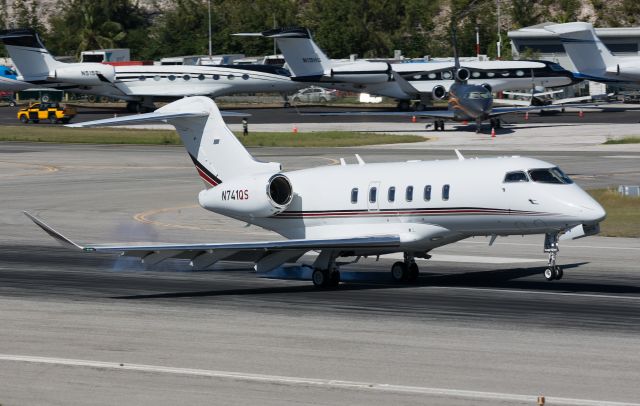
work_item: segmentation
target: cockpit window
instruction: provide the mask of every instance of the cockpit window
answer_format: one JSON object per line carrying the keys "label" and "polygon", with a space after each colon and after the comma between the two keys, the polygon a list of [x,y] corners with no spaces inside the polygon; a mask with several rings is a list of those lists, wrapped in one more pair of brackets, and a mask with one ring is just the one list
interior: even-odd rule
{"label": "cockpit window", "polygon": [[527,182],[529,181],[527,176],[526,175],[523,171],[513,171],[515,172],[510,172],[505,175],[504,182],[507,183],[523,182]]}
{"label": "cockpit window", "polygon": [[570,184],[574,182],[556,166],[555,168],[533,169],[528,171],[529,175],[534,182],[554,184]]}
{"label": "cockpit window", "polygon": [[471,99],[487,99],[491,97],[491,95],[488,91],[486,92],[471,92],[468,94],[468,98]]}

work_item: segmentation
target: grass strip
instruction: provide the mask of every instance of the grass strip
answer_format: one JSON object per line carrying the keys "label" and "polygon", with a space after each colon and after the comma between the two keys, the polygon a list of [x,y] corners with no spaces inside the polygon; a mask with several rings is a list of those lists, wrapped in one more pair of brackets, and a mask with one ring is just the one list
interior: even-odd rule
{"label": "grass strip", "polygon": [[632,137],[628,137],[616,139],[609,139],[603,143],[609,145],[616,144],[635,144],[640,143],[640,137],[636,136],[630,136]]}
{"label": "grass strip", "polygon": [[[0,141],[35,142],[67,143],[106,144],[182,145],[181,140],[174,130],[121,129],[99,128],[92,129],[57,127],[53,126],[40,126],[31,124],[22,126],[0,126]],[[324,132],[301,133],[251,132],[248,137],[238,136],[241,142],[247,147],[340,147],[385,144],[421,142],[429,139],[414,135],[394,135],[379,133],[367,133],[343,131],[328,131]]]}
{"label": "grass strip", "polygon": [[601,231],[600,235],[612,237],[640,237],[640,197],[623,196],[614,189],[595,189],[587,192],[603,206],[607,213],[607,217],[601,224]]}

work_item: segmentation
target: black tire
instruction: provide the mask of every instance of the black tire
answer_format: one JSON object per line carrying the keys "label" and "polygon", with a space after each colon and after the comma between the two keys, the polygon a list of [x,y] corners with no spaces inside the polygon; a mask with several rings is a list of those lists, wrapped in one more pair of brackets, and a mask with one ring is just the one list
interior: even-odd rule
{"label": "black tire", "polygon": [[330,273],[329,282],[329,286],[333,288],[335,288],[339,286],[340,282],[340,271],[338,270],[336,270]]}
{"label": "black tire", "polygon": [[312,277],[312,281],[315,287],[320,288],[326,288],[329,283],[330,279],[328,271],[317,268],[313,270]]}
{"label": "black tire", "polygon": [[557,266],[554,269],[554,279],[557,280],[561,280],[563,276],[563,271],[561,267]]}
{"label": "black tire", "polygon": [[51,124],[56,124],[60,121],[56,118],[56,116],[52,114],[52,115],[49,116],[49,120]]}
{"label": "black tire", "polygon": [[544,272],[544,276],[547,281],[551,281],[555,280],[555,273],[553,268],[549,267],[547,268],[546,268]]}
{"label": "black tire", "polygon": [[399,282],[406,281],[408,276],[408,272],[406,264],[403,262],[399,261],[395,263],[394,263],[392,267],[391,268],[391,275],[394,281]]}
{"label": "black tire", "polygon": [[31,120],[33,123],[38,124],[39,123],[39,119],[35,119]]}
{"label": "black tire", "polygon": [[440,131],[443,131],[444,133],[445,129],[445,122],[444,120],[440,120]]}
{"label": "black tire", "polygon": [[291,100],[292,102],[297,104],[298,102],[299,104],[300,100],[298,97],[293,97]]}
{"label": "black tire", "polygon": [[11,101],[9,104],[10,107],[15,107],[17,105],[15,101]]}
{"label": "black tire", "polygon": [[413,283],[417,281],[419,276],[419,269],[418,265],[414,262],[413,262],[408,266],[408,270],[407,281]]}
{"label": "black tire", "polygon": [[282,107],[286,108],[290,108],[291,106],[291,104],[287,101],[288,102],[284,102],[284,106]]}
{"label": "black tire", "polygon": [[29,120],[26,115],[22,115],[21,117],[20,115],[20,121],[24,124],[28,124],[29,122]]}

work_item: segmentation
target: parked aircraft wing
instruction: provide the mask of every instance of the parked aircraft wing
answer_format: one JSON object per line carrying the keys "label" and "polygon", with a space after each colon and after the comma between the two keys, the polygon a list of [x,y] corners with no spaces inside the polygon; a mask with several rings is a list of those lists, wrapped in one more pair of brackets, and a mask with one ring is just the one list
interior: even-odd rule
{"label": "parked aircraft wing", "polygon": [[448,119],[454,118],[454,112],[449,110],[436,110],[434,111],[382,111],[378,112],[374,111],[363,111],[341,112],[328,112],[306,113],[299,113],[300,115],[307,116],[405,116],[428,117]]}
{"label": "parked aircraft wing", "polygon": [[[100,127],[107,126],[115,126],[144,123],[149,122],[159,122],[177,118],[198,117],[208,117],[209,113],[208,111],[195,112],[159,112],[155,112],[132,115],[115,118],[112,118],[69,124],[65,127],[78,128]],[[227,111],[229,112],[220,111],[221,115],[224,117],[247,117],[252,114]]]}
{"label": "parked aircraft wing", "polygon": [[276,252],[291,252],[292,256],[300,256],[309,250],[333,249],[342,250],[391,248],[400,246],[400,237],[396,235],[366,236],[353,238],[335,239],[298,239],[275,241],[249,242],[216,243],[176,244],[147,244],[143,245],[125,244],[113,244],[81,245],[66,237],[38,218],[25,211],[26,216],[63,246],[77,249],[87,252],[120,253],[127,256],[140,257],[144,263],[153,265],[169,258],[189,259],[193,261],[200,257],[205,255],[213,257],[211,263],[221,259],[246,261],[259,259]]}

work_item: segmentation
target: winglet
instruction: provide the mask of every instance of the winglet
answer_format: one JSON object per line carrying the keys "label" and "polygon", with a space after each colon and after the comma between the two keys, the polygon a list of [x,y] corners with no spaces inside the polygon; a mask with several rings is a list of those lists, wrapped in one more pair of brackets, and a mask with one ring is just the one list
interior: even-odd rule
{"label": "winglet", "polygon": [[69,246],[80,249],[84,251],[91,251],[91,248],[84,247],[77,244],[63,235],[61,234],[38,218],[25,211],[22,212],[37,225],[53,238],[59,243],[64,246]]}
{"label": "winglet", "polygon": [[454,149],[455,152],[459,160],[463,160],[465,159],[464,157],[458,149]]}
{"label": "winglet", "polygon": [[355,154],[356,159],[359,165],[364,165],[365,163],[365,161],[361,158],[359,154]]}

